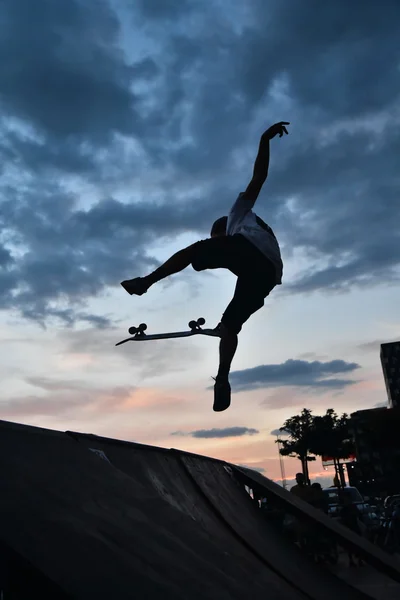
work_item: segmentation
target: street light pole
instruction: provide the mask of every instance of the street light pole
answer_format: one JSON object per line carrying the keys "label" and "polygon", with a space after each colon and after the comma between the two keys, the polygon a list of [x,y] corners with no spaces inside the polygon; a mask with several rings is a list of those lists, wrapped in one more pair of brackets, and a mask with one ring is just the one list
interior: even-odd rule
{"label": "street light pole", "polygon": [[278,435],[277,434],[277,439],[278,453],[280,465],[281,475],[283,488],[286,489],[287,487],[286,477],[285,472],[283,458],[280,452],[281,447]]}

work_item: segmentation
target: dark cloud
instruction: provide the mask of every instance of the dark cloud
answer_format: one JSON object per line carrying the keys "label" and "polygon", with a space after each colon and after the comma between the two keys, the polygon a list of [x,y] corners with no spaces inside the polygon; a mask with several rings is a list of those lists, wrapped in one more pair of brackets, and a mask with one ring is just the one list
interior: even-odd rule
{"label": "dark cloud", "polygon": [[[81,310],[87,298],[99,295],[105,287],[118,285],[121,280],[132,275],[133,265],[136,275],[155,267],[157,263],[145,250],[150,247],[155,235],[169,237],[199,226],[202,220],[193,208],[185,212],[180,207],[172,209],[165,205],[157,209],[150,204],[126,204],[111,199],[100,202],[87,210],[74,210],[71,198],[55,185],[43,187],[39,198],[39,191],[34,189],[18,202],[13,199],[3,201],[0,223],[15,249],[30,249],[15,260],[7,249],[2,250],[7,269],[0,274],[3,280],[0,296],[0,305],[4,308],[18,307],[24,316],[42,321],[49,316],[57,317],[68,323],[78,320],[86,321],[99,326],[105,325],[109,322],[107,318],[88,314]],[[67,302],[69,306],[63,309],[53,306],[57,302]]]}
{"label": "dark cloud", "polygon": [[231,381],[235,390],[240,391],[274,387],[282,387],[295,386],[315,388],[323,390],[330,389],[341,389],[355,383],[354,380],[332,377],[334,375],[347,373],[351,373],[361,367],[356,363],[349,363],[342,360],[333,360],[328,362],[295,360],[292,359],[280,364],[264,365],[260,365],[256,367],[232,372],[231,375]]}
{"label": "dark cloud", "polygon": [[151,0],[150,2],[147,0],[135,0],[134,5],[145,21],[147,19],[161,20],[164,24],[166,20],[179,19],[180,15],[185,14],[195,6],[195,2],[192,0]]}
{"label": "dark cloud", "polygon": [[[51,0],[44,0],[33,9],[29,0],[14,0],[2,2],[2,21],[3,25],[0,54],[3,58],[2,71],[2,97],[3,117],[8,115],[22,120],[34,128],[37,136],[49,136],[49,141],[61,143],[64,139],[96,144],[106,142],[112,132],[131,133],[135,132],[137,120],[134,108],[134,98],[130,89],[133,72],[125,62],[118,44],[119,24],[117,16],[106,1],[100,0],[93,4],[89,2],[74,0],[56,7]],[[77,143],[74,150],[80,150]]]}
{"label": "dark cloud", "polygon": [[239,437],[247,435],[255,435],[260,432],[256,429],[245,427],[228,427],[222,429],[214,428],[206,430],[199,430],[191,432],[190,435],[195,438],[205,438],[203,439],[216,438]]}
{"label": "dark cloud", "polygon": [[281,430],[279,428],[272,430],[270,433],[271,436],[274,436],[285,437],[285,435],[289,435],[284,431],[286,430]]}
{"label": "dark cloud", "polygon": [[276,429],[275,429],[270,432],[270,435],[274,436],[278,436],[282,434],[281,433],[279,429],[280,428]]}
{"label": "dark cloud", "polygon": [[[0,63],[2,74],[0,137],[1,178],[0,189],[0,308],[17,310],[24,316],[44,323],[51,316],[70,324],[81,319],[105,327],[110,319],[90,314],[85,304],[126,277],[141,274],[155,265],[151,249],[190,230],[203,238],[214,218],[224,212],[249,179],[260,132],[272,121],[284,119],[292,122],[290,137],[272,142],[270,177],[259,199],[259,214],[272,224],[282,242],[285,261],[300,252],[309,258],[309,267],[293,281],[284,281],[282,292],[340,291],[354,287],[398,282],[400,248],[397,156],[400,152],[398,1],[388,0],[378,5],[371,0],[338,1],[332,4],[311,0],[306,7],[294,1],[265,3],[260,0],[227,11],[223,3],[161,1],[122,2],[119,10],[109,1],[72,0],[56,8],[52,0],[44,0],[33,10],[30,0],[5,0],[0,7]],[[330,379],[326,385],[341,387],[348,382]]]}

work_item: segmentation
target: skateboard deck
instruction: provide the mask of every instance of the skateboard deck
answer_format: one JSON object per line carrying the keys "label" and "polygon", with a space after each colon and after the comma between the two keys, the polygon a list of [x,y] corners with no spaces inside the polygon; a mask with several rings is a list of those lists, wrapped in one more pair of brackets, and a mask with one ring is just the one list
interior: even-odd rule
{"label": "skateboard deck", "polygon": [[217,328],[211,329],[203,329],[202,327],[205,323],[205,318],[200,318],[195,321],[190,321],[188,325],[189,329],[190,330],[178,332],[170,332],[154,334],[146,334],[147,324],[143,323],[136,327],[130,327],[128,331],[132,336],[116,343],[116,347],[129,341],[143,341],[189,337],[196,335],[204,335],[214,337],[220,337],[220,334]]}

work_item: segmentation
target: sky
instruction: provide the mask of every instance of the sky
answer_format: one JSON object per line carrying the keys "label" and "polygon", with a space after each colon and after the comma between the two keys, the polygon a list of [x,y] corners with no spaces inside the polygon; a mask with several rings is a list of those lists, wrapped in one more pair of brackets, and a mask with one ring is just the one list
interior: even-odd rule
{"label": "sky", "polygon": [[[274,431],[305,407],[320,415],[330,407],[342,414],[387,403],[379,355],[379,343],[400,339],[400,169],[400,46],[398,42],[398,0],[338,0],[330,3],[269,0],[73,0],[67,2],[4,0],[0,6],[0,55],[2,79],[0,98],[0,326],[2,341],[0,418],[52,429],[79,431],[158,446],[179,448],[256,468],[275,481],[281,477]],[[121,280],[147,274],[177,250],[207,236],[213,221],[226,213],[250,179],[261,133],[276,121],[290,121],[289,135],[271,141],[270,173],[254,209],[274,229],[281,246],[284,268],[283,285],[274,289],[264,307],[244,325],[232,369],[232,406],[224,413],[212,413],[212,379],[218,367],[218,340],[206,337],[115,345],[132,325],[147,322],[149,332],[184,330],[189,320],[204,316],[207,326],[216,326],[232,295],[236,278],[226,271],[196,272],[190,268],[154,286],[143,297],[131,297],[120,287]],[[331,480],[318,459],[311,467],[312,476]],[[284,459],[288,480],[299,470],[298,460]]]}

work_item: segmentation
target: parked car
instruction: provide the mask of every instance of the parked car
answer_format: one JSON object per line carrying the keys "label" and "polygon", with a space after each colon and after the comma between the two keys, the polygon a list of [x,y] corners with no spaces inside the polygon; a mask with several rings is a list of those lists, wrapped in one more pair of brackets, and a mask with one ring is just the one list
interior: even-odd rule
{"label": "parked car", "polygon": [[400,504],[400,495],[394,495],[390,496],[387,496],[384,501],[384,509],[393,508],[397,505]]}
{"label": "parked car", "polygon": [[379,518],[377,514],[373,512],[369,504],[364,499],[356,487],[348,486],[342,489],[337,487],[331,486],[333,487],[326,488],[322,491],[328,496],[328,513],[332,518],[339,519],[340,517],[340,494],[345,494],[350,496],[353,504],[356,506],[360,513],[360,519],[368,528],[380,525],[379,524]]}

